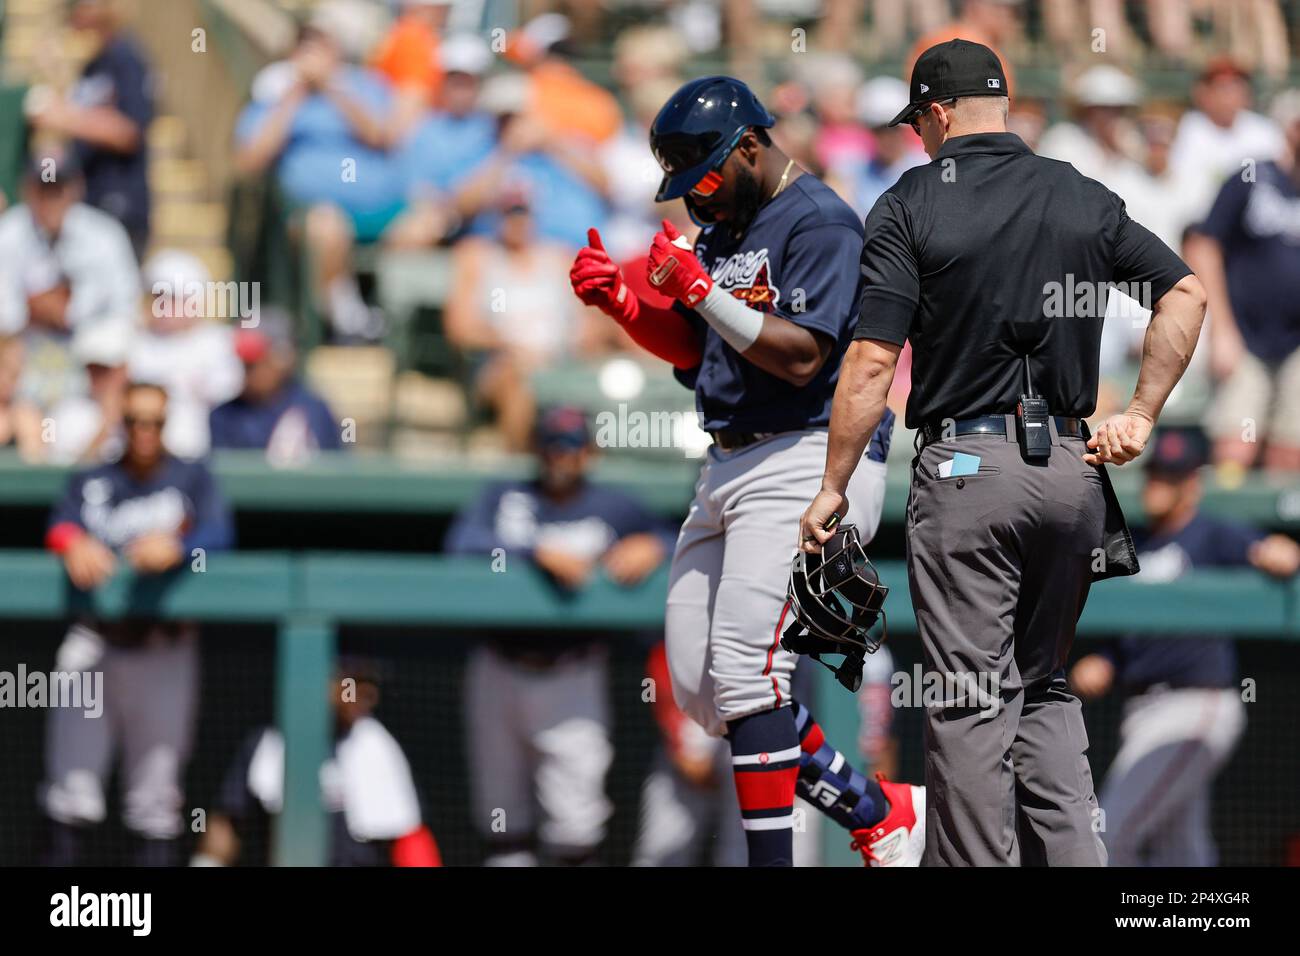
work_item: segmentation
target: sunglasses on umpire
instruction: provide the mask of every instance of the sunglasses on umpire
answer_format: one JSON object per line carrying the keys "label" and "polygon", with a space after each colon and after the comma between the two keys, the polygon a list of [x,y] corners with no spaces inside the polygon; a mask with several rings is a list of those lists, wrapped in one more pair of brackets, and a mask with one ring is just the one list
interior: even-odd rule
{"label": "sunglasses on umpire", "polygon": [[910,115],[906,121],[911,128],[919,135],[920,133],[919,120],[929,109],[931,105],[950,106],[956,102],[956,97],[941,101],[933,101],[919,107]]}
{"label": "sunglasses on umpire", "polygon": [[690,191],[690,195],[699,198],[707,198],[715,194],[724,181],[720,170],[747,130],[748,132],[748,127],[743,127],[736,131],[726,149],[714,165],[697,183]]}

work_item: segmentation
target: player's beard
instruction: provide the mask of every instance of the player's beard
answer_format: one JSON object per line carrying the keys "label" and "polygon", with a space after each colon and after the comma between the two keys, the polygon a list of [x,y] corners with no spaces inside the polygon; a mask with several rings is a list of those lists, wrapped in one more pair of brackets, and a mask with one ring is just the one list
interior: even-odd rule
{"label": "player's beard", "polygon": [[758,181],[751,170],[742,165],[737,171],[732,206],[732,214],[727,224],[733,235],[738,238],[746,232],[756,215],[763,202],[762,192]]}
{"label": "player's beard", "polygon": [[[736,172],[732,198],[725,215],[722,219],[722,225],[736,238],[742,236],[751,224],[763,202],[761,187],[751,170],[741,166]],[[699,226],[706,226],[719,222],[715,216],[708,214],[688,193],[684,200],[693,221]]]}

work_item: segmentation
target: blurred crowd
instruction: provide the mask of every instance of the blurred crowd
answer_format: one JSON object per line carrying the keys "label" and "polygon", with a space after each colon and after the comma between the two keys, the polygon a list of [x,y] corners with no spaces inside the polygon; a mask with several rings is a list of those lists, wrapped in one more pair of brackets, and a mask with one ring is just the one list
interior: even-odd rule
{"label": "blurred crowd", "polygon": [[[573,298],[565,276],[570,257],[594,226],[634,280],[659,220],[667,216],[689,235],[693,228],[681,206],[653,203],[660,172],[646,145],[649,123],[670,92],[704,65],[739,71],[758,84],[779,121],[773,135],[800,164],[824,178],[863,215],[904,170],[927,161],[912,130],[885,125],[907,96],[901,76],[922,48],[958,34],[988,43],[1004,58],[1013,87],[1011,127],[1041,154],[1068,161],[1120,194],[1133,216],[1186,256],[1211,292],[1211,321],[1194,363],[1166,413],[1174,423],[1203,423],[1214,440],[1214,460],[1230,469],[1300,470],[1300,357],[1300,169],[1300,91],[1288,88],[1296,5],[1272,0],[1039,0],[742,0],[610,6],[583,0],[524,4],[513,30],[490,28],[494,11],[455,0],[322,0],[291,5],[301,18],[292,50],[257,73],[231,136],[238,176],[275,184],[293,207],[289,235],[306,255],[310,301],[330,346],[392,346],[392,325],[363,274],[388,255],[426,253],[447,262],[451,278],[439,320],[468,404],[510,450],[526,449],[536,410],[535,377],[550,368],[588,367],[632,349],[622,332]],[[253,320],[193,291],[219,289],[200,259],[150,243],[147,129],[158,108],[150,65],[107,0],[74,0],[67,15],[94,51],[69,91],[33,90],[26,105],[35,147],[24,184],[0,218],[0,439],[35,461],[94,461],[120,446],[122,390],[131,379],[158,380],[173,393],[167,445],[188,458],[219,447],[266,447],[282,462],[343,444],[338,414],[298,381],[295,348],[305,318],[262,308]],[[1131,387],[1149,304],[1111,294],[1103,349],[1101,415],[1117,408]],[[901,407],[908,384],[905,359],[892,401]],[[1175,91],[1149,78],[1195,77]]]}

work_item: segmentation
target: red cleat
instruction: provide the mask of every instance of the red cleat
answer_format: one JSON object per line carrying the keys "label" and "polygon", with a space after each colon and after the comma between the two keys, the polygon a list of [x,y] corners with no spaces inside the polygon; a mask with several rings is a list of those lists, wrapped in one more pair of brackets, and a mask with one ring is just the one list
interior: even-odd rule
{"label": "red cleat", "polygon": [[890,808],[884,819],[871,828],[853,831],[851,848],[862,853],[865,865],[875,867],[916,867],[920,865],[925,843],[925,820],[926,792],[924,787],[889,782],[882,775],[876,775]]}

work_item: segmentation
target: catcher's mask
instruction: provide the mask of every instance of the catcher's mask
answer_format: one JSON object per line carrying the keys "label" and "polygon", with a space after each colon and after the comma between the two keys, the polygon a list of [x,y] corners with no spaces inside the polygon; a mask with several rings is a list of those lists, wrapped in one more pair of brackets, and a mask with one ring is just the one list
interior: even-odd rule
{"label": "catcher's mask", "polygon": [[[887,630],[883,604],[888,592],[865,553],[855,525],[841,525],[819,554],[797,553],[793,561],[782,622],[792,608],[796,617],[780,638],[782,646],[793,653],[805,654],[832,670],[842,685],[855,692],[861,687],[864,655],[876,651],[885,638]],[[845,658],[838,667],[823,661],[820,655],[825,653],[843,654]],[[869,634],[879,618],[881,625],[879,636]]]}

